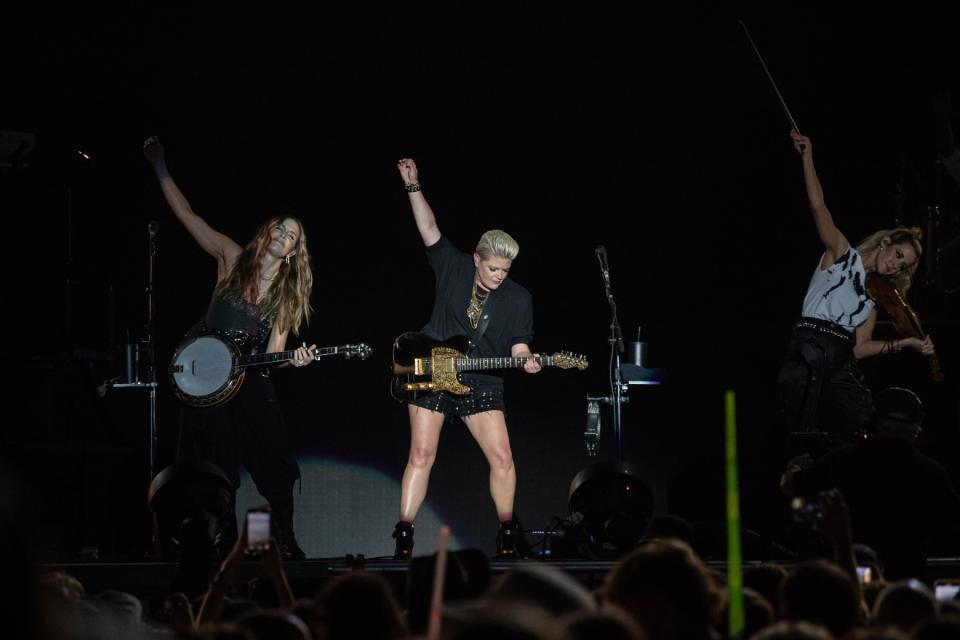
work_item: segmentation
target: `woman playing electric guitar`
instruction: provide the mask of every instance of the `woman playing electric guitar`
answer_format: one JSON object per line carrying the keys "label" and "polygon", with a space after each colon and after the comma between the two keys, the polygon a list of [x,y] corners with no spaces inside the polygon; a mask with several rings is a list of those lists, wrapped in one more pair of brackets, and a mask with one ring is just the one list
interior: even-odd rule
{"label": "woman playing electric guitar", "polygon": [[[530,357],[523,367],[529,374],[541,370],[529,348],[533,336],[532,296],[522,286],[506,277],[519,250],[517,242],[504,231],[491,230],[482,235],[472,255],[460,251],[440,232],[434,215],[420,187],[417,168],[412,159],[400,159],[398,169],[408,194],[417,228],[426,247],[427,258],[435,274],[435,301],[431,317],[423,332],[427,337],[442,341],[460,335],[470,336],[472,341],[471,357]],[[464,380],[472,390],[462,397],[441,391],[421,396],[408,402],[411,437],[410,453],[402,481],[399,520],[392,535],[396,540],[395,558],[409,559],[413,546],[413,521],[426,495],[430,472],[435,458],[440,432],[447,417],[460,417],[481,448],[490,466],[489,487],[500,521],[497,539],[497,552],[499,557],[515,557],[520,533],[513,519],[516,474],[504,415],[503,384],[499,377],[465,373]]]}

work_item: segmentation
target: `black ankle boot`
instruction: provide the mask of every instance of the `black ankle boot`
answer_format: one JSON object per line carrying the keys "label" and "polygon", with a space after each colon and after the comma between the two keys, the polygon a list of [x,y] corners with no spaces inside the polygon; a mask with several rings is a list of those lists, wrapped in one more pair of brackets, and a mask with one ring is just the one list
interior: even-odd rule
{"label": "black ankle boot", "polygon": [[292,508],[277,507],[271,507],[271,519],[273,524],[272,531],[277,543],[281,557],[284,561],[293,560],[304,560],[306,557],[305,552],[300,548],[294,535],[293,520],[293,512]]}
{"label": "black ankle boot", "polygon": [[512,520],[500,523],[496,539],[497,551],[496,557],[499,559],[508,559],[523,558],[520,547],[521,543],[521,534],[520,529],[516,522]]}
{"label": "black ankle boot", "polygon": [[411,522],[401,521],[396,524],[392,537],[396,540],[394,559],[401,560],[410,560],[414,543],[414,526]]}

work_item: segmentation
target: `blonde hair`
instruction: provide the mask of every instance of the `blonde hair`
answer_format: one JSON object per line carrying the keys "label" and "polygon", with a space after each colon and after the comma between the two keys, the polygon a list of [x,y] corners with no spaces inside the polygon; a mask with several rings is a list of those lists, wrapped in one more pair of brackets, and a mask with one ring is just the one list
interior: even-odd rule
{"label": "blonde hair", "polygon": [[519,252],[519,246],[515,239],[505,232],[498,229],[494,229],[486,232],[482,235],[476,247],[475,252],[484,260],[494,257],[498,257],[513,260],[515,259]]}
{"label": "blonde hair", "polygon": [[309,323],[312,308],[309,301],[313,283],[312,267],[304,227],[299,219],[288,216],[279,216],[270,219],[259,228],[254,237],[246,246],[228,276],[217,285],[216,293],[231,298],[255,301],[259,298],[260,265],[269,245],[273,228],[287,219],[293,220],[300,228],[296,245],[288,260],[282,260],[278,271],[260,306],[264,317],[281,332],[291,330],[298,336],[300,324]]}
{"label": "blonde hair", "polygon": [[914,250],[918,259],[912,264],[896,275],[891,277],[895,287],[903,294],[910,288],[913,276],[919,265],[919,261],[923,248],[920,242],[923,231],[918,227],[907,228],[903,226],[898,228],[877,231],[862,240],[856,247],[857,252],[862,255],[870,253],[880,248],[884,238],[889,238],[892,245],[909,244]]}

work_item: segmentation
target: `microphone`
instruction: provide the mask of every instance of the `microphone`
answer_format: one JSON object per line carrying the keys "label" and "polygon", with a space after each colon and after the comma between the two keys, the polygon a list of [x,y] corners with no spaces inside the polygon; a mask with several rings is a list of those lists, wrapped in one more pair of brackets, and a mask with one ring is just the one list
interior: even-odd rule
{"label": "microphone", "polygon": [[607,252],[604,245],[596,245],[595,251],[598,257],[600,263],[605,284],[609,287],[610,282],[609,275],[609,266],[607,262]]}
{"label": "microphone", "polygon": [[155,220],[151,220],[148,224],[149,246],[149,251],[151,256],[155,256],[157,252],[157,240],[159,223]]}

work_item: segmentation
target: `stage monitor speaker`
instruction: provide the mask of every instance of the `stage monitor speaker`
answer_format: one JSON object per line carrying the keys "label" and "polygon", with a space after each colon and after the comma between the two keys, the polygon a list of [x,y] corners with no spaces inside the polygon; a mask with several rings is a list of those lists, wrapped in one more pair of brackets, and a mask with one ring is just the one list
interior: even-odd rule
{"label": "stage monitor speaker", "polygon": [[202,461],[179,462],[162,470],[151,483],[148,492],[148,502],[154,520],[154,555],[159,559],[172,559],[176,557],[182,529],[186,522],[200,518],[211,521],[215,518],[217,526],[233,515],[234,490],[229,480],[220,468],[211,463]]}
{"label": "stage monitor speaker", "polygon": [[614,555],[622,554],[634,548],[645,532],[653,513],[654,495],[648,484],[631,464],[617,460],[594,463],[580,471],[572,480],[569,491],[569,505],[572,521],[579,522],[589,535],[593,548],[604,553]]}

